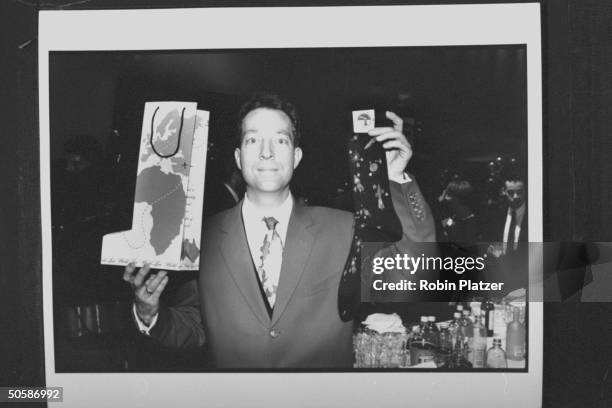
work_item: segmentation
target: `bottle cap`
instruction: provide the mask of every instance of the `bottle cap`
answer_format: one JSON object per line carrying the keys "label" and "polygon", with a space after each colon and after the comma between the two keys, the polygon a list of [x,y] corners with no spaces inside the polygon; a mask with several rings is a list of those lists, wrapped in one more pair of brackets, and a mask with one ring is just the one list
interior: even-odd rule
{"label": "bottle cap", "polygon": [[428,319],[429,322],[434,322],[436,321],[436,317],[434,316],[429,316]]}
{"label": "bottle cap", "polygon": [[455,312],[454,314],[454,318],[456,319],[460,318],[461,314],[460,312]]}
{"label": "bottle cap", "polygon": [[463,311],[463,305],[459,304],[458,304],[456,309],[460,312]]}
{"label": "bottle cap", "polygon": [[420,319],[421,322],[426,322],[428,321],[428,317],[426,316],[421,316]]}

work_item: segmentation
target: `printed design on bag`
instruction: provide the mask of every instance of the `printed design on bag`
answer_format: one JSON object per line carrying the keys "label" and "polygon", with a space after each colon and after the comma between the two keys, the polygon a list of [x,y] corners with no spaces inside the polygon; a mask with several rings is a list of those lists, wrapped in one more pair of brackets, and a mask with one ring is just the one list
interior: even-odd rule
{"label": "printed design on bag", "polygon": [[208,128],[208,112],[197,110],[197,102],[147,102],[145,106],[139,152],[131,229],[105,235],[102,246],[101,263],[114,265],[121,264],[126,260],[133,261],[138,265],[147,262],[153,267],[173,269],[197,269],[199,262],[199,253]]}

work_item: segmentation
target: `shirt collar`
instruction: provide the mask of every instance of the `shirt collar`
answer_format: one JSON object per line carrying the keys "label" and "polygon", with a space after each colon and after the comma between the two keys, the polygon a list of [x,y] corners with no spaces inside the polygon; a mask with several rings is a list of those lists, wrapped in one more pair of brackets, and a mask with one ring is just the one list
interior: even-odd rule
{"label": "shirt collar", "polygon": [[[521,225],[522,220],[526,210],[526,203],[523,203],[520,207],[515,210],[516,212],[516,216],[517,224]],[[507,213],[509,217],[510,215],[512,210],[509,206],[508,208],[508,212]]]}
{"label": "shirt collar", "polygon": [[290,193],[286,200],[279,206],[273,209],[263,210],[259,208],[248,198],[248,194],[245,195],[242,207],[242,215],[246,226],[255,224],[264,226],[263,217],[274,217],[278,222],[277,231],[284,241],[287,233],[288,225],[294,203],[293,197]]}

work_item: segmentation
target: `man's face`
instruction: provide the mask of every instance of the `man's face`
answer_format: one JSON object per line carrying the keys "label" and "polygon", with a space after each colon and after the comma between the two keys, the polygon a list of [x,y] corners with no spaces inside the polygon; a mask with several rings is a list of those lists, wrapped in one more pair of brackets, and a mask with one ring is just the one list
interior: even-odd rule
{"label": "man's face", "polygon": [[521,181],[506,181],[504,188],[504,194],[511,208],[516,209],[520,207],[525,201],[525,196],[524,183]]}
{"label": "man's face", "polygon": [[288,188],[294,170],[301,160],[302,152],[299,147],[294,147],[292,125],[288,116],[283,111],[265,108],[258,108],[248,113],[244,118],[242,124],[242,139],[240,147],[235,150],[235,157],[238,168],[241,169],[249,193],[268,193],[281,192]]}

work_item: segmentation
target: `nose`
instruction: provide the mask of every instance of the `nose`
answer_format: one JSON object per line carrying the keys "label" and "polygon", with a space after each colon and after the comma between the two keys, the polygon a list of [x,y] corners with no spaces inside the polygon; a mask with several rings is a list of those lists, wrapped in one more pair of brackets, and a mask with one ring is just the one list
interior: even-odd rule
{"label": "nose", "polygon": [[274,157],[274,150],[273,145],[271,140],[264,140],[261,144],[259,156],[261,160],[268,160]]}

